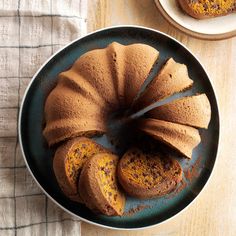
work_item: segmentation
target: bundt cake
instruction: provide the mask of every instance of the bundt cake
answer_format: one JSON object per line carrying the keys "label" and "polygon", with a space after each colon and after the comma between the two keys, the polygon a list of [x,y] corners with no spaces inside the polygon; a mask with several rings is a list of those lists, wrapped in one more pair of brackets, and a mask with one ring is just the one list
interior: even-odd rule
{"label": "bundt cake", "polygon": [[157,107],[153,109],[147,113],[147,117],[150,118],[168,121],[172,122],[191,126],[199,128],[207,128],[210,121],[211,115],[211,107],[208,99],[206,95],[204,94],[200,94],[200,95],[185,97],[175,100],[167,104]]}
{"label": "bundt cake", "polygon": [[90,136],[103,134],[106,130],[107,115],[117,109],[123,107],[129,106],[133,101],[145,79],[147,78],[153,65],[158,58],[159,53],[156,49],[144,44],[133,44],[125,46],[117,43],[113,43],[102,49],[98,49],[90,51],[82,55],[72,66],[69,70],[59,74],[59,79],[57,84],[46,99],[45,108],[45,117],[46,125],[43,133],[47,141],[50,146],[67,139],[77,136]]}
{"label": "bundt cake", "polygon": [[[173,190],[182,178],[182,170],[178,161],[160,153],[153,153],[135,148],[128,149],[119,162],[119,157],[87,137],[103,134],[111,130],[110,123],[123,131],[117,133],[118,137],[128,126],[130,132],[136,129],[148,135],[152,141],[156,139],[182,154],[184,157],[191,158],[193,149],[200,143],[200,136],[197,128],[207,128],[211,117],[211,108],[207,96],[203,94],[189,97],[185,97],[155,108],[148,112],[142,117],[134,121],[132,116],[127,117],[131,111],[135,112],[172,95],[190,88],[194,82],[189,78],[187,67],[183,64],[177,63],[171,58],[164,64],[156,77],[145,87],[145,80],[149,75],[159,56],[159,51],[147,45],[138,43],[129,45],[124,45],[114,42],[102,49],[95,49],[84,54],[74,62],[71,68],[59,74],[57,83],[46,99],[44,108],[45,116],[45,126],[43,132],[49,146],[58,145],[53,162],[53,169],[59,185],[63,192],[70,199],[84,204],[94,212],[111,216],[119,216],[123,214],[125,203],[125,196],[119,186],[119,182],[129,195],[139,198],[152,198],[164,195]],[[142,139],[142,135],[138,136],[136,140]],[[121,147],[126,150],[128,145]],[[145,89],[140,95],[141,88]],[[118,116],[118,110],[122,113]],[[117,118],[117,123],[113,122]]]}
{"label": "bundt cake", "polygon": [[106,149],[92,140],[84,137],[78,137],[80,138],[75,138],[69,141],[58,147],[55,154],[53,161],[53,167],[56,178],[59,185],[64,194],[69,197],[72,201],[82,202],[78,188],[78,180],[83,166],[85,162],[95,154],[107,151]]}
{"label": "bundt cake", "polygon": [[189,15],[197,19],[202,19],[220,16],[226,15],[230,13],[236,12],[236,1],[234,0],[184,0],[178,0],[179,4],[184,11]]}
{"label": "bundt cake", "polygon": [[186,90],[192,86],[193,82],[189,77],[188,75],[188,71],[186,65],[175,62],[173,58],[171,58],[167,60],[167,61],[162,67],[160,71],[156,77],[150,82],[145,90],[141,95],[135,102],[133,107],[133,111],[137,111],[146,107],[147,106],[151,105],[151,104],[164,99],[176,93]]}
{"label": "bundt cake", "polygon": [[198,130],[192,127],[187,126],[170,122],[154,119],[146,118],[148,119],[140,119],[137,124],[139,129],[145,133],[162,142],[181,153],[182,154],[187,158],[191,158],[193,149],[199,144],[201,140],[200,137]]}
{"label": "bundt cake", "polygon": [[80,176],[79,183],[80,194],[86,206],[93,211],[107,215],[112,216],[118,215],[122,215],[124,210],[125,204],[125,197],[123,193],[119,188],[117,180],[116,170],[118,162],[119,157],[115,155],[108,153],[101,153],[95,155],[86,162],[83,168]]}
{"label": "bundt cake", "polygon": [[131,196],[143,199],[153,198],[155,197],[162,196],[172,191],[182,179],[182,169],[179,163],[175,159],[164,156],[161,154],[155,154],[145,153],[139,149],[135,148],[132,148],[126,152],[119,162],[117,172],[118,178],[121,185],[126,192]]}

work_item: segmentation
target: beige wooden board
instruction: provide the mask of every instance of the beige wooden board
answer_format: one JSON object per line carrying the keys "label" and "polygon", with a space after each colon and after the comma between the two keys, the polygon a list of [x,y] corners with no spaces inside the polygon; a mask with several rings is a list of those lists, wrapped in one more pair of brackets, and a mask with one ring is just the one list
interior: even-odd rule
{"label": "beige wooden board", "polygon": [[88,224],[82,222],[82,236],[93,236],[97,235],[110,236],[124,235],[127,236],[164,236],[169,235],[173,236],[177,235],[182,236],[216,236],[220,235],[235,236],[236,234],[236,131],[236,38],[229,39],[221,41],[206,41],[193,38],[175,29],[161,16],[152,0],[90,0],[88,10],[88,33],[104,27],[121,24],[131,24],[140,25],[153,28],[164,32],[174,37],[185,45],[198,57],[205,67],[211,79],[218,99],[221,116],[221,138],[217,164],[216,165],[212,176],[205,189],[191,206],[174,218],[160,225],[149,229],[136,231],[118,231],[105,229]]}

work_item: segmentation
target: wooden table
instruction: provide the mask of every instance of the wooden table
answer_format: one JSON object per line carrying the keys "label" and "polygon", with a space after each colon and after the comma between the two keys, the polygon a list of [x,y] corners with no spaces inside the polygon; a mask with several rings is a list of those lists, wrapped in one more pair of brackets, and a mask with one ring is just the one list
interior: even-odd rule
{"label": "wooden table", "polygon": [[88,10],[88,33],[104,27],[122,24],[132,24],[145,26],[160,30],[174,37],[192,50],[201,61],[207,70],[209,74],[217,96],[221,115],[221,137],[217,164],[212,175],[207,187],[190,207],[172,219],[158,226],[148,229],[136,231],[118,231],[105,229],[91,225],[86,223],[82,223],[82,236],[92,236],[96,235],[109,236],[125,235],[132,236],[155,236],[159,235],[163,236],[167,235],[194,236],[215,236],[219,235],[232,236],[236,236],[236,38],[220,41],[205,41],[193,38],[182,33],[171,26],[160,14],[157,10],[153,0],[90,0]]}

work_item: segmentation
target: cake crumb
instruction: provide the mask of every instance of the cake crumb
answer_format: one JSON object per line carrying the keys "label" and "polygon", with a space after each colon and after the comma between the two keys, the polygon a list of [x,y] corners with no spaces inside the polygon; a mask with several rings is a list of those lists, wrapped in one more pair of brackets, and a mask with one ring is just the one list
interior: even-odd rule
{"label": "cake crumb", "polygon": [[202,159],[200,155],[196,161],[193,166],[192,166],[188,169],[184,171],[184,173],[186,180],[191,181],[195,178],[199,177],[199,170],[201,163],[201,159]]}
{"label": "cake crumb", "polygon": [[139,212],[145,209],[150,208],[150,206],[149,205],[145,205],[141,204],[136,207],[130,209],[126,212],[124,212],[122,216],[131,216],[138,213]]}
{"label": "cake crumb", "polygon": [[184,189],[185,189],[185,188],[187,185],[186,181],[183,179],[182,179],[178,187],[178,188],[175,189],[173,193],[175,194],[175,195],[179,193]]}
{"label": "cake crumb", "polygon": [[187,183],[183,178],[178,185],[170,194],[165,197],[168,199],[172,198],[174,197],[184,189],[187,187]]}

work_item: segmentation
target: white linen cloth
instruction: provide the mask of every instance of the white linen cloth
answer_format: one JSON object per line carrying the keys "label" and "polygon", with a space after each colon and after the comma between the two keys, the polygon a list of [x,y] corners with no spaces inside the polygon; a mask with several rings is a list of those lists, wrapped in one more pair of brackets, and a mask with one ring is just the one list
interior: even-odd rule
{"label": "white linen cloth", "polygon": [[44,195],[32,178],[27,170],[21,154],[17,137],[17,119],[20,103],[26,87],[34,74],[47,58],[64,45],[78,37],[86,34],[87,0],[1,0],[0,3],[0,235],[9,236],[15,235],[19,236],[44,235],[80,235],[80,224],[79,220],[71,216],[59,208]]}

